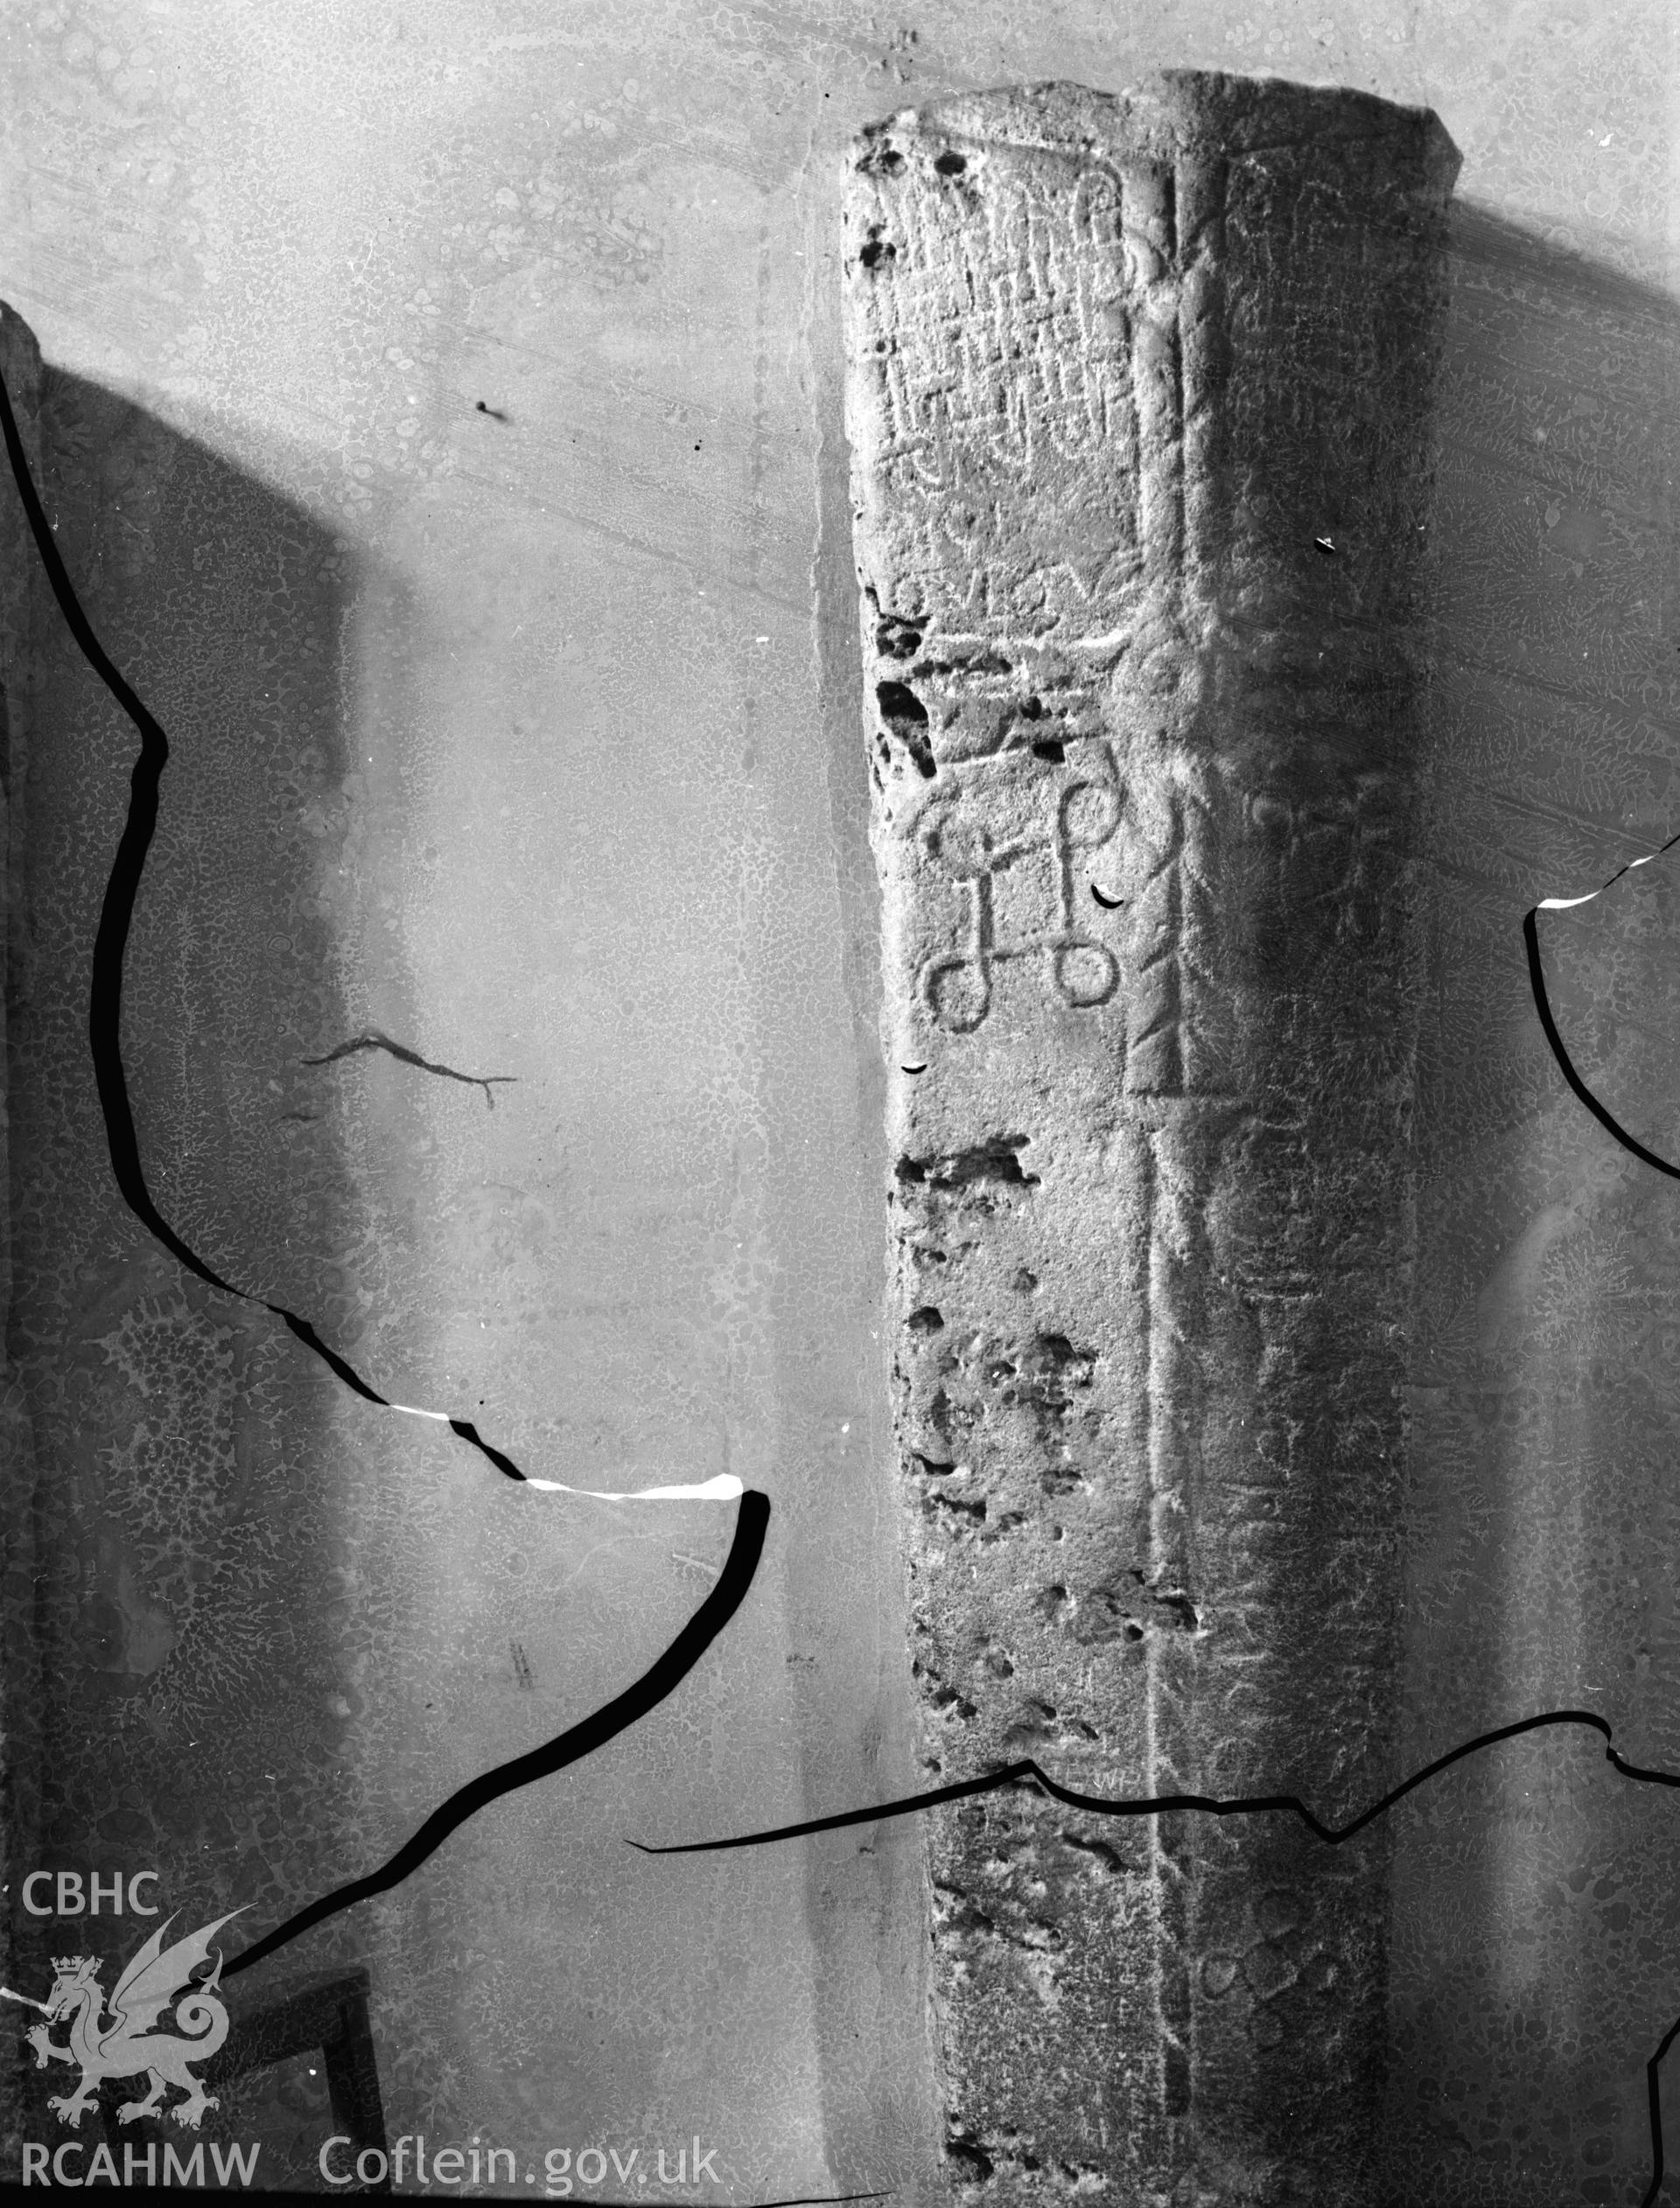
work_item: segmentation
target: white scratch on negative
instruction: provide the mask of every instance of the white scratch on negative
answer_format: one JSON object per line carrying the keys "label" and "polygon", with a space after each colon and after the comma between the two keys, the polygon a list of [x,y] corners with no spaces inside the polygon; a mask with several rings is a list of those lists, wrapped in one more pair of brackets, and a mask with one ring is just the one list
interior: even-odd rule
{"label": "white scratch on negative", "polygon": [[[734,1475],[720,1475],[702,1483],[664,1484],[640,1490],[623,1491],[594,1490],[527,1475],[525,1483],[542,1491],[567,1493],[592,1498],[620,1502],[634,1500],[683,1500],[724,1501],[738,1499],[745,1491],[742,1481]],[[391,1402],[390,1409],[451,1426],[453,1422],[449,1413]]]}

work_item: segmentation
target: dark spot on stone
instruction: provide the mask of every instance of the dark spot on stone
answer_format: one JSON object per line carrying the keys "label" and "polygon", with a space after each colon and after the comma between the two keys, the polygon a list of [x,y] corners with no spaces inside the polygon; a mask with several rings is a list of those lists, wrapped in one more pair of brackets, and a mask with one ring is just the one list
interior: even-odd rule
{"label": "dark spot on stone", "polygon": [[1012,1186],[1039,1186],[1038,1177],[1026,1173],[1016,1153],[1026,1147],[1029,1138],[1020,1134],[996,1137],[971,1149],[920,1160],[905,1157],[899,1160],[895,1174],[900,1181],[912,1184],[926,1182],[941,1187],[956,1187],[987,1181]]}
{"label": "dark spot on stone", "polygon": [[948,2136],[944,2150],[946,2159],[956,2165],[961,2174],[958,2182],[971,2183],[985,2182],[993,2175],[994,2163],[976,2138],[967,2134],[953,2134]]}
{"label": "dark spot on stone", "polygon": [[925,728],[929,719],[925,706],[906,683],[894,680],[887,680],[877,684],[877,702],[883,718],[890,724],[904,723]]}
{"label": "dark spot on stone", "polygon": [[937,771],[928,735],[928,716],[924,704],[906,683],[890,679],[877,684],[877,705],[890,731],[904,746],[924,778],[932,779]]}
{"label": "dark spot on stone", "polygon": [[937,1307],[928,1305],[919,1307],[909,1314],[906,1323],[912,1334],[925,1335],[942,1329],[944,1323],[942,1314]]}
{"label": "dark spot on stone", "polygon": [[970,1499],[946,1494],[935,1490],[930,1490],[924,1499],[924,1508],[929,1516],[942,1510],[976,1525],[984,1523],[987,1516],[987,1504],[985,1498]]}
{"label": "dark spot on stone", "polygon": [[881,617],[876,630],[876,648],[884,656],[901,660],[912,658],[921,642],[923,631],[920,627],[894,615],[886,614]]}
{"label": "dark spot on stone", "polygon": [[1026,1522],[1025,1514],[1019,1511],[1003,1511],[993,1522],[991,1529],[985,1539],[990,1541],[994,1541]]}
{"label": "dark spot on stone", "polygon": [[975,1706],[946,1682],[937,1680],[928,1693],[928,1699],[932,1707],[940,1710],[952,1709],[963,1722],[972,1720],[977,1714]]}
{"label": "dark spot on stone", "polygon": [[1113,1874],[1128,1872],[1135,1868],[1119,1850],[1108,1840],[1087,1836],[1064,1828],[1059,1835],[1065,1845],[1091,1857],[1105,1871]]}
{"label": "dark spot on stone", "polygon": [[965,157],[953,151],[947,151],[940,155],[934,163],[934,170],[941,175],[950,177],[963,174],[968,165]]}

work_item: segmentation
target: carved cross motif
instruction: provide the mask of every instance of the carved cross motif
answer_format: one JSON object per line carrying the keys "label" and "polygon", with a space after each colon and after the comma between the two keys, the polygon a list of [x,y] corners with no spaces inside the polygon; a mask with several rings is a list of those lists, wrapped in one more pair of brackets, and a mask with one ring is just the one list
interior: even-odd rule
{"label": "carved cross motif", "polygon": [[970,1033],[984,1022],[991,1007],[994,968],[1004,961],[1028,958],[1042,962],[1048,988],[1068,1008],[1087,1009],[1108,1002],[1119,985],[1119,966],[1113,951],[1079,924],[1074,871],[1077,858],[1106,844],[1120,824],[1123,794],[1108,745],[1086,739],[1067,747],[1071,757],[1050,762],[1030,752],[1008,751],[968,765],[952,776],[949,792],[928,804],[918,824],[917,841],[956,886],[962,902],[955,946],[924,959],[917,974],[917,995],[931,1019],[951,1032]]}

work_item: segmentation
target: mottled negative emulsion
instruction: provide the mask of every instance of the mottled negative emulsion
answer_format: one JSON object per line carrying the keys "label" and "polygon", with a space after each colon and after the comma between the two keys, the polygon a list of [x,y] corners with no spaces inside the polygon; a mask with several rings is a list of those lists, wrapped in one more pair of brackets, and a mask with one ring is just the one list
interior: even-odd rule
{"label": "mottled negative emulsion", "polygon": [[[1418,700],[1433,384],[1454,150],[1432,114],[1281,82],[1172,72],[1118,98],[1059,84],[959,97],[884,122],[853,147],[847,208],[848,404],[886,966],[896,1413],[927,1766],[950,1780],[1027,1755],[1073,1787],[1111,1794],[1300,1792],[1326,1820],[1348,1817],[1388,1784],[1411,1219],[1408,1155],[1420,978]],[[1385,1861],[1380,1831],[1332,1851],[1289,1818],[1102,1819],[1007,1793],[940,1812],[930,1829],[935,1994],[953,2176],[1001,2202],[1088,2190],[1117,2201],[1359,2201],[1378,2114]]]}

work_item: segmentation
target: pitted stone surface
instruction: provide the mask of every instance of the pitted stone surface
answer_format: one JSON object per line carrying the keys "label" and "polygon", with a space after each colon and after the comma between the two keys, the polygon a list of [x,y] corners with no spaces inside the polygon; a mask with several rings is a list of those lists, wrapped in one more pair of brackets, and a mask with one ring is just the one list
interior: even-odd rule
{"label": "pitted stone surface", "polygon": [[[910,1534],[913,1623],[930,1778],[1032,1755],[1069,1785],[1106,1793],[1299,1791],[1326,1818],[1346,1818],[1389,1784],[1404,1349],[1412,1241],[1408,1153],[1419,973],[1414,833],[1423,772],[1415,719],[1445,212],[1457,157],[1432,115],[1279,82],[1172,73],[1121,99],[1060,85],[966,96],[891,118],[855,147],[848,210],[849,404],[887,999],[897,1412]],[[954,2177],[1003,2201],[1087,2191],[1116,2201],[1351,2202],[1363,2198],[1380,2052],[1383,1845],[1379,1833],[1333,1854],[1285,1819],[1112,1822],[999,1795],[933,1820],[935,1978]]]}

